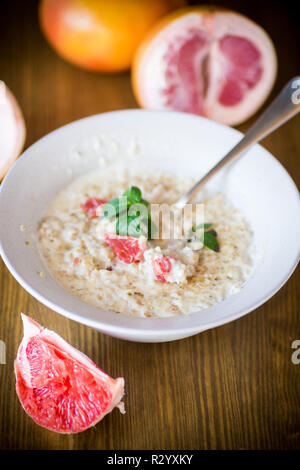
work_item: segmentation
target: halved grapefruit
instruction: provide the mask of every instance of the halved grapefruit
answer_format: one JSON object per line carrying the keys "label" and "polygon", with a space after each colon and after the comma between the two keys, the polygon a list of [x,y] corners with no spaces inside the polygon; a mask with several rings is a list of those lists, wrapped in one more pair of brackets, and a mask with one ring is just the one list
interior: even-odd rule
{"label": "halved grapefruit", "polygon": [[18,157],[23,147],[25,139],[25,125],[22,113],[18,104],[15,98],[3,81],[0,80],[0,180],[4,177],[6,173]]}
{"label": "halved grapefruit", "polygon": [[55,432],[66,434],[84,431],[97,423],[114,408],[118,407],[123,414],[125,405],[121,402],[124,392],[124,378],[113,379],[94,364],[89,358],[69,344],[54,332],[43,328],[27,316],[21,314],[24,327],[24,336],[19,348],[15,362],[16,390],[21,403],[27,414],[39,425]]}
{"label": "halved grapefruit", "polygon": [[246,17],[232,11],[214,7],[201,6],[197,7],[185,8],[167,16],[157,24],[143,42],[137,51],[133,65],[132,79],[135,96],[142,107],[153,109],[172,109],[201,115],[229,125],[237,125],[255,113],[265,100],[273,86],[277,70],[277,59],[273,44],[267,33],[258,25]]}

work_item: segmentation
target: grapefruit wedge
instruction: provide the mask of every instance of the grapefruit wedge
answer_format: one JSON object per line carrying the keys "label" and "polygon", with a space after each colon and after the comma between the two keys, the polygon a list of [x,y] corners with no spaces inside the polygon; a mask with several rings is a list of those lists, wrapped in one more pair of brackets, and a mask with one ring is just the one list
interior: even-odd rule
{"label": "grapefruit wedge", "polygon": [[117,407],[124,413],[124,405],[121,400],[124,393],[124,378],[113,379],[94,364],[89,358],[69,344],[54,332],[43,328],[27,316],[21,314],[24,328],[24,336],[19,348],[15,362],[16,390],[22,406],[28,415],[39,425],[55,432],[66,434],[84,431],[99,422],[104,416]]}
{"label": "grapefruit wedge", "polygon": [[21,110],[15,98],[3,81],[0,81],[0,181],[18,157],[23,147],[25,139],[25,125]]}
{"label": "grapefruit wedge", "polygon": [[241,14],[215,7],[202,6],[183,9],[167,16],[157,24],[139,47],[133,63],[132,80],[135,96],[142,107],[153,109],[171,109],[201,115],[228,125],[237,125],[251,116],[264,102],[273,86],[277,70],[277,60],[273,43],[265,31],[255,23]]}

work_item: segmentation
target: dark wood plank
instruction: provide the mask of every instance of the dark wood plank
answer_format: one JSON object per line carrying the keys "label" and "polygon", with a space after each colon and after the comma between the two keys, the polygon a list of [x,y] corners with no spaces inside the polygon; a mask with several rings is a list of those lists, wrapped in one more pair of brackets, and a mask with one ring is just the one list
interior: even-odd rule
{"label": "dark wood plank", "polygon": [[[7,449],[270,449],[300,449],[300,365],[294,365],[291,360],[291,342],[300,338],[299,305],[299,270],[271,300],[251,314],[234,322],[185,340],[162,344],[143,344],[126,342],[103,335],[54,313],[36,301],[20,287],[0,260],[0,339],[6,343],[7,363],[0,366],[0,449]],[[24,111],[28,132],[26,146],[57,127],[76,119],[99,112],[136,106],[131,90],[129,74],[108,76],[84,72],[62,61],[48,46],[37,27],[36,1],[26,2],[0,2],[0,76],[15,93]],[[76,347],[83,351],[112,376],[124,376],[126,380],[126,403],[127,413],[124,417],[116,410],[95,428],[76,436],[61,436],[38,427],[22,410],[15,393],[13,362],[22,335],[20,317],[21,310],[30,315],[43,325],[55,330]],[[217,3],[241,10],[263,25],[275,40],[279,58],[279,74],[273,96],[288,79],[299,72],[299,54],[296,46],[297,30],[296,18],[288,2],[222,2]],[[298,184],[300,180],[299,160],[300,142],[298,117],[266,139],[263,144],[283,163]],[[240,127],[244,132],[254,118]]]}

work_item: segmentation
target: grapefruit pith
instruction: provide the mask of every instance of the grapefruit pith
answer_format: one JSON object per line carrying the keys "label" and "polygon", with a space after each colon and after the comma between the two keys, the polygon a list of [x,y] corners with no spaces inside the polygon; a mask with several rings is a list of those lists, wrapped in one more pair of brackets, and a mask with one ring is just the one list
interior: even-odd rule
{"label": "grapefruit pith", "polygon": [[98,422],[115,407],[119,407],[120,411],[124,413],[124,406],[121,400],[124,393],[124,378],[113,379],[94,364],[89,358],[69,344],[53,331],[45,329],[28,317],[22,314],[24,329],[24,337],[19,347],[15,364],[16,386],[17,394],[26,413],[39,425],[56,432],[65,434],[81,432],[93,426]]}
{"label": "grapefruit pith", "polygon": [[137,52],[133,64],[132,79],[135,96],[142,107],[153,109],[172,109],[201,115],[229,125],[239,124],[256,112],[268,95],[275,80],[277,68],[277,60],[273,43],[265,31],[255,23],[241,14],[215,7],[185,8],[167,16],[159,22],[142,43]]}

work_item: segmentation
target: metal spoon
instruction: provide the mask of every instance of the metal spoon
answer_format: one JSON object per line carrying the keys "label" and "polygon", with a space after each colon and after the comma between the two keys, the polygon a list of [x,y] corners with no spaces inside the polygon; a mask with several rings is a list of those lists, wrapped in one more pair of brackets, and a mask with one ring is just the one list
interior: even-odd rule
{"label": "metal spoon", "polygon": [[258,142],[283,124],[300,111],[300,75],[289,81],[279,94],[253,125],[250,128],[241,140],[212,168],[186,193],[173,205],[179,208],[183,208],[198,192],[203,185],[216,173],[232,160],[239,156],[254,144]]}

